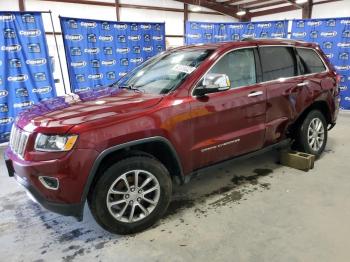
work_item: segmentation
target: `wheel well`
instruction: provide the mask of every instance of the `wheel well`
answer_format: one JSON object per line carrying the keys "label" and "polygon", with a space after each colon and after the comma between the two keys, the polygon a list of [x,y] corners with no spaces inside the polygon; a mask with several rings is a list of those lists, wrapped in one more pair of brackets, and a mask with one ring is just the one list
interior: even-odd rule
{"label": "wheel well", "polygon": [[112,164],[129,157],[138,156],[145,156],[156,159],[162,163],[168,170],[171,176],[175,181],[179,183],[183,183],[182,172],[181,165],[178,160],[176,154],[170,147],[167,143],[160,141],[153,141],[149,142],[133,145],[113,151],[104,157],[100,162],[97,170],[90,185],[89,192],[90,192],[94,185],[107,168],[111,166]]}
{"label": "wheel well", "polygon": [[328,104],[324,101],[317,101],[304,110],[294,123],[289,130],[289,133],[293,135],[295,134],[295,130],[300,126],[308,114],[310,112],[313,110],[319,110],[324,116],[327,122],[327,124],[330,124],[332,120],[331,119],[331,113],[329,109]]}

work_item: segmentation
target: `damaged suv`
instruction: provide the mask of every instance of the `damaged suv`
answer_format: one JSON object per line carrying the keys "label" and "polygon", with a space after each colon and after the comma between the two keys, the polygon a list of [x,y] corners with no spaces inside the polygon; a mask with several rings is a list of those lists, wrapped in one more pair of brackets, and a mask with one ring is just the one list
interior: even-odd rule
{"label": "damaged suv", "polygon": [[288,40],[250,40],[244,41],[182,47],[164,52],[147,61],[111,86],[42,102],[21,113],[13,126],[9,146],[4,155],[9,173],[43,206],[52,211],[82,219],[84,206],[87,202],[97,222],[108,231],[121,234],[139,232],[151,226],[165,213],[171,199],[173,181],[184,184],[192,174],[205,167],[228,160],[278,147],[292,141],[302,151],[319,156],[325,148],[327,140],[327,131],[335,125],[339,107],[339,77],[319,47],[314,44]]}

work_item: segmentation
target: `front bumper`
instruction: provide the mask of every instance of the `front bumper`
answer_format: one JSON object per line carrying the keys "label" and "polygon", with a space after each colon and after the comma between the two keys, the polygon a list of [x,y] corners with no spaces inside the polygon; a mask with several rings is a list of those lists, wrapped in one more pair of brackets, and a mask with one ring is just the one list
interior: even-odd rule
{"label": "front bumper", "polygon": [[48,210],[65,216],[71,216],[75,217],[78,221],[82,221],[83,217],[83,212],[84,204],[80,203],[76,204],[65,204],[53,202],[49,201],[40,194],[30,183],[19,176],[15,174],[14,173],[14,177],[19,184],[23,186],[26,190],[35,200],[35,201]]}
{"label": "front bumper", "polygon": [[[83,149],[77,149],[73,150],[63,157],[59,159],[44,161],[39,161],[31,162],[18,158],[10,149],[6,149],[4,157],[9,175],[15,178],[17,182],[25,188],[29,194],[33,196],[37,202],[50,211],[67,216],[72,216],[80,220],[82,220],[85,201],[82,198],[83,193],[89,172],[93,163],[97,156],[97,152],[93,150]],[[60,183],[58,190],[51,190],[45,187],[39,180],[39,176],[47,176],[59,179]]]}

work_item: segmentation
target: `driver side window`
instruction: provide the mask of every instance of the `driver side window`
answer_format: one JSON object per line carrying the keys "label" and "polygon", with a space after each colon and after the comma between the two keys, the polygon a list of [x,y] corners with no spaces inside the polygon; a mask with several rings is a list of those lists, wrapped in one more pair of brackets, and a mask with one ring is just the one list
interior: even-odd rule
{"label": "driver side window", "polygon": [[252,85],[256,83],[256,73],[254,53],[253,48],[247,49],[241,49],[233,51],[223,56],[213,67],[208,73],[208,74],[212,73],[217,74],[223,74],[227,75],[230,81],[230,88],[234,88],[244,86]]}

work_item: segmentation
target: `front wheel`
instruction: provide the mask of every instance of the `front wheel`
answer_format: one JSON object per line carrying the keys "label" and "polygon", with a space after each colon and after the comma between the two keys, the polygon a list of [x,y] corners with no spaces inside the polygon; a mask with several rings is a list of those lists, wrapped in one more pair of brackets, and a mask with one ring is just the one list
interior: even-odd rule
{"label": "front wheel", "polygon": [[318,157],[321,155],[325,148],[327,141],[327,124],[326,120],[324,116],[321,112],[317,110],[313,110],[307,115],[299,129],[297,141],[300,149],[306,153],[312,154]]}
{"label": "front wheel", "polygon": [[139,232],[151,226],[165,213],[170,201],[172,190],[172,183],[168,171],[161,162],[149,157],[139,156],[135,156],[120,161],[108,168],[102,175],[93,189],[89,198],[89,205],[92,213],[97,222],[105,229],[113,233],[122,234],[129,234]]}

